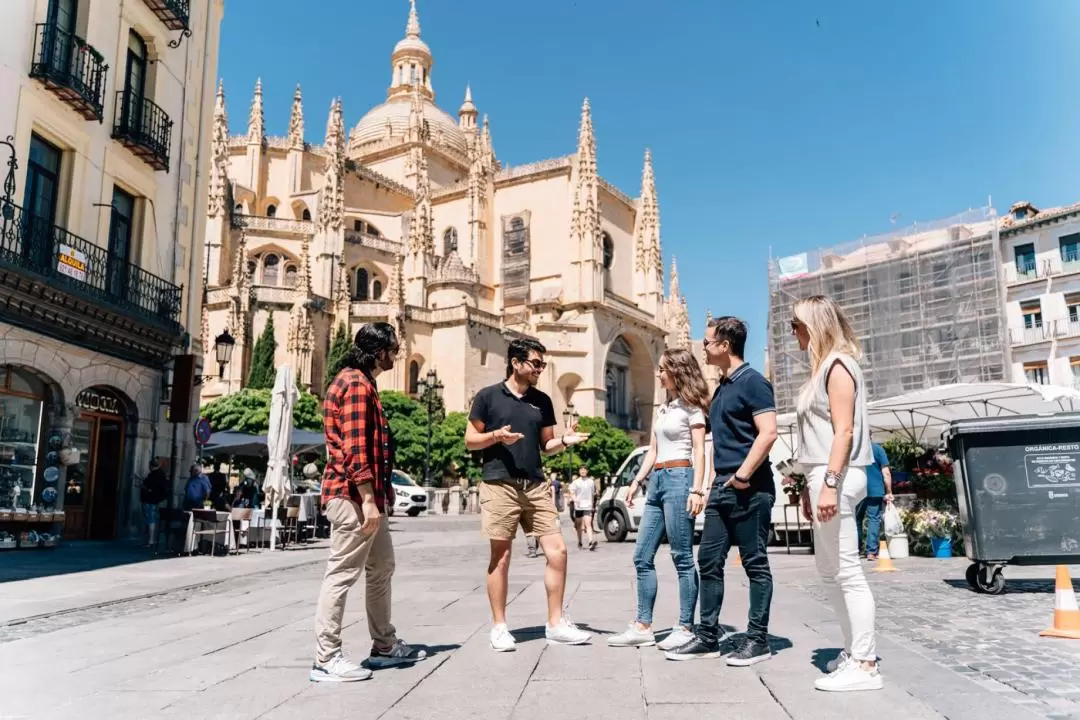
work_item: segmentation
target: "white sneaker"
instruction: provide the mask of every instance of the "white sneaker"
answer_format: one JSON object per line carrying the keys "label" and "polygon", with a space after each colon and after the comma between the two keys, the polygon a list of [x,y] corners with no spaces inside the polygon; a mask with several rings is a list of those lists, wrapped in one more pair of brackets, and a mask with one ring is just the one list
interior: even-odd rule
{"label": "white sneaker", "polygon": [[651,629],[642,629],[635,623],[631,623],[623,633],[607,638],[607,644],[612,647],[641,647],[652,646],[656,644],[654,633]]}
{"label": "white sneaker", "polygon": [[870,670],[865,670],[859,662],[849,662],[830,675],[815,681],[815,688],[820,691],[833,692],[844,692],[874,690],[879,690],[883,688],[883,679],[878,669]]}
{"label": "white sneaker", "polygon": [[549,644],[574,645],[580,645],[588,643],[591,638],[591,634],[579,628],[564,617],[556,626],[547,625],[545,629],[546,638]]}
{"label": "white sneaker", "polygon": [[504,623],[493,626],[489,637],[491,648],[497,652],[511,652],[516,650],[516,641],[508,629],[507,625]]}
{"label": "white sneaker", "polygon": [[837,657],[830,661],[826,665],[826,669],[829,674],[833,673],[845,666],[851,659],[849,654],[846,650],[842,650]]}
{"label": "white sneaker", "polygon": [[309,680],[313,682],[334,682],[338,683],[362,681],[370,679],[373,674],[370,670],[361,667],[338,654],[330,661],[322,665],[314,664],[309,674]]}
{"label": "white sneaker", "polygon": [[684,645],[694,638],[694,636],[690,629],[682,626],[674,626],[667,637],[657,645],[658,649],[665,652],[673,650]]}

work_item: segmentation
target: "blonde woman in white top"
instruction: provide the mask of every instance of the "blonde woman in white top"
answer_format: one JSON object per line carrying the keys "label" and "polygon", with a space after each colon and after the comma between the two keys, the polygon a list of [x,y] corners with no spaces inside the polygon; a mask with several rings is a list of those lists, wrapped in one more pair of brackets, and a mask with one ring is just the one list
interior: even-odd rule
{"label": "blonde woman in white top", "polygon": [[826,296],[813,296],[794,304],[792,330],[802,350],[809,350],[812,374],[800,393],[797,405],[799,443],[798,458],[806,471],[809,485],[802,498],[802,512],[813,524],[816,563],[845,636],[842,654],[828,666],[831,674],[814,682],[816,689],[835,692],[882,689],[883,682],[877,666],[874,599],[860,564],[855,514],[857,505],[866,495],[867,477],[865,468],[873,462],[866,407],[867,393],[858,361],[862,354],[856,337],[838,305]]}
{"label": "blonde woman in white top", "polygon": [[668,349],[662,355],[657,372],[660,383],[667,393],[667,402],[658,408],[649,449],[638,472],[627,493],[627,505],[632,507],[638,487],[651,474],[634,554],[634,562],[637,574],[637,615],[626,631],[608,639],[608,645],[618,647],[640,647],[656,645],[652,624],[657,584],[654,560],[664,534],[668,537],[671,556],[678,576],[680,611],[679,622],[659,645],[661,650],[670,650],[694,639],[691,632],[698,596],[698,576],[692,552],[692,542],[695,518],[705,507],[704,480],[705,413],[709,402],[708,390],[698,360],[686,349]]}

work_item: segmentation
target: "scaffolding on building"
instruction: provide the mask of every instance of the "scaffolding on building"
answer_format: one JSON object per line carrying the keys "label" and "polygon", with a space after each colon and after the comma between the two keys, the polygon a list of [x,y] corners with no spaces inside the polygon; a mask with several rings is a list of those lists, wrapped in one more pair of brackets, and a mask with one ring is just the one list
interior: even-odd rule
{"label": "scaffolding on building", "polygon": [[797,300],[814,295],[828,295],[842,307],[861,343],[864,356],[862,362],[869,400],[891,397],[915,390],[949,383],[1006,381],[1007,377],[1006,330],[1000,273],[997,221],[992,206],[834,247],[769,260],[769,367],[779,412],[794,411],[799,390],[809,377],[809,358],[799,347],[791,331],[791,308]]}

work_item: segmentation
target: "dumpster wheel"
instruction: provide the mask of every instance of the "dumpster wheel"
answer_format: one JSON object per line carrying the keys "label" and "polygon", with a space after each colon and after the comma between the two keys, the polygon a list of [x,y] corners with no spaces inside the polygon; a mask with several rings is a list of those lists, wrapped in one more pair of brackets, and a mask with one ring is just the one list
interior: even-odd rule
{"label": "dumpster wheel", "polygon": [[1005,588],[1005,580],[1002,566],[977,563],[971,563],[966,572],[966,579],[969,585],[976,591],[994,595],[1001,594]]}

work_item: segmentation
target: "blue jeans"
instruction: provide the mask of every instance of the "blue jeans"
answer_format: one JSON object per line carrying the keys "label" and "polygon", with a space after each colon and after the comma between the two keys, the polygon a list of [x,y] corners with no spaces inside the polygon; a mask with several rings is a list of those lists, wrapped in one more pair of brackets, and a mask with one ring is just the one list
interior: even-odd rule
{"label": "blue jeans", "polygon": [[657,590],[657,581],[654,561],[666,528],[670,552],[679,580],[680,611],[679,624],[688,627],[692,625],[698,592],[698,578],[692,552],[693,542],[694,519],[687,510],[687,502],[693,479],[693,468],[672,468],[653,471],[649,484],[641,524],[638,531],[634,556],[637,579],[638,605],[637,622],[651,626]]}
{"label": "blue jeans", "polygon": [[[879,551],[880,541],[880,534],[884,497],[867,497],[858,504],[856,511],[856,524],[860,549],[865,548],[864,553],[876,555]],[[863,523],[865,517],[867,527],[864,547],[863,540]]]}
{"label": "blue jeans", "polygon": [[773,587],[767,551],[771,528],[771,512],[776,497],[773,493],[754,489],[740,490],[723,486],[729,475],[717,478],[706,504],[704,529],[698,556],[701,575],[701,585],[699,638],[710,643],[718,642],[720,634],[719,618],[724,596],[724,564],[733,541],[739,548],[741,561],[749,582],[749,613],[746,636],[752,640],[766,641]]}

